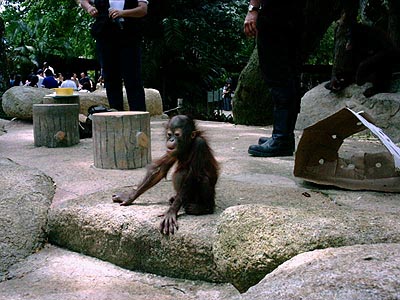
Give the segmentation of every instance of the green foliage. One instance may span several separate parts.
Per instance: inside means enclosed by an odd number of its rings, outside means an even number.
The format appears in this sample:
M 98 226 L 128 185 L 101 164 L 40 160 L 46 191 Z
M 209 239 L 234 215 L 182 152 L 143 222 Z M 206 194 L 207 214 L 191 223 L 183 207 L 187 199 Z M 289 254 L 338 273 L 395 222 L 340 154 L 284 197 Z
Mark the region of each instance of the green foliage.
M 361 9 L 360 16 L 363 23 L 366 23 L 372 26 L 377 26 L 385 30 L 387 29 L 387 25 L 388 19 L 387 21 L 389 6 L 389 0 L 363 0 L 361 4 L 362 4 Z M 399 1 L 397 0 L 390 0 L 393 1 Z
M 6 53 L 6 49 L 3 36 L 4 36 L 4 32 L 5 28 L 3 19 L 0 16 L 0 98 L 3 93 L 7 90 L 8 86 L 7 82 L 8 80 L 8 69 L 9 69 L 7 57 Z M 1 106 L 0 108 L 0 116 L 3 116 Z
M 235 73 L 239 73 L 246 63 L 254 47 L 254 41 L 245 39 L 242 30 L 248 0 L 229 1 L 225 0 L 151 0 L 149 6 L 149 15 L 146 20 L 143 53 L 143 70 L 145 86 L 159 89 L 163 95 L 166 106 L 174 106 L 178 97 L 184 98 L 186 102 L 194 102 L 205 101 L 205 91 L 221 87 L 225 79 Z M 6 23 L 6 37 L 10 51 L 14 70 L 26 74 L 34 65 L 39 66 L 48 54 L 57 55 L 64 58 L 79 57 L 93 58 L 95 54 L 94 42 L 88 31 L 92 20 L 73 0 L 9 0 L 1 2 L 5 10 L 0 12 Z
M 174 1 L 168 0 L 159 1 L 150 1 L 148 27 L 159 27 L 158 35 L 154 36 L 150 39 L 145 37 L 144 62 L 144 76 L 146 84 L 160 90 L 167 106 L 174 107 L 177 98 L 184 98 L 185 102 L 196 103 L 206 101 L 206 91 L 221 87 L 226 77 L 244 67 L 254 47 L 254 42 L 245 39 L 242 30 L 247 1 L 237 1 L 217 0 L 211 1 L 199 0 L 195 1 L 189 0 Z
M 228 77 L 237 76 L 246 65 L 255 45 L 254 40 L 244 38 L 243 26 L 248 0 L 150 0 L 148 17 L 145 23 L 145 31 L 143 49 L 143 72 L 145 86 L 161 90 L 166 110 L 175 107 L 177 98 L 184 98 L 185 103 L 191 103 L 194 108 L 198 102 L 206 104 L 206 91 L 220 88 Z M 94 40 L 90 35 L 89 27 L 93 19 L 72 0 L 2 0 L 0 14 L 6 25 L 6 47 L 13 65 L 12 70 L 27 74 L 34 65 L 39 66 L 49 54 L 57 55 L 63 58 L 76 57 L 94 58 L 95 54 Z M 308 64 L 333 64 L 334 25 L 332 25 L 323 38 L 318 49 L 309 59 Z M 361 0 L 362 13 L 375 23 L 379 23 L 388 6 L 389 0 Z
M 88 33 L 88 28 L 90 21 L 89 17 L 80 9 L 75 1 L 67 0 L 48 0 L 32 1 L 27 0 L 23 1 L 2 1 L 5 8 L 1 13 L 6 25 L 6 39 L 12 55 L 10 57 L 12 61 L 14 70 L 20 72 L 26 72 L 34 66 L 38 66 L 49 54 L 67 58 L 85 55 L 93 57 L 93 41 Z
M 318 47 L 314 52 L 309 58 L 307 62 L 308 64 L 315 65 L 331 65 L 333 64 L 334 56 L 334 41 L 336 22 L 333 22 L 326 32 L 322 39 L 321 40 Z

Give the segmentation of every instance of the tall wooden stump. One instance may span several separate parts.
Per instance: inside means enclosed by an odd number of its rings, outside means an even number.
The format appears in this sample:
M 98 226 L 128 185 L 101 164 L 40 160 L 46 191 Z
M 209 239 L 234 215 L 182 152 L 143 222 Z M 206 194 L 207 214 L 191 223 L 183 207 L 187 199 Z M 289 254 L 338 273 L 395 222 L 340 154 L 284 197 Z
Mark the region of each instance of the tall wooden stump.
M 151 162 L 150 122 L 150 116 L 148 112 L 140 112 L 127 111 L 123 112 L 108 112 L 93 114 L 92 119 L 93 123 L 93 135 L 94 163 L 95 167 L 107 169 L 133 169 L 143 167 Z
M 80 105 L 80 100 L 79 95 L 62 96 L 52 95 L 48 95 L 44 97 L 43 103 L 46 104 L 76 104 Z
M 79 108 L 79 104 L 35 104 L 33 107 L 34 142 L 35 146 L 45 146 L 50 148 L 59 147 L 67 147 L 79 143 L 79 129 L 78 124 Z

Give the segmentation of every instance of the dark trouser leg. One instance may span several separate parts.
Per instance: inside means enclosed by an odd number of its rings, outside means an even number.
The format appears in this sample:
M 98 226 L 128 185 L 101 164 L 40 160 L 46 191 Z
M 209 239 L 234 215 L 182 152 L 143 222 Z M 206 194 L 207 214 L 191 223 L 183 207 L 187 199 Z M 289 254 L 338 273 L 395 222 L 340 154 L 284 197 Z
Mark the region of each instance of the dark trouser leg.
M 275 24 L 274 19 L 270 16 L 259 15 L 258 22 L 259 33 L 257 42 L 260 66 L 266 82 L 270 87 L 270 92 L 274 107 L 273 117 L 274 116 L 272 137 L 268 138 L 261 138 L 258 145 L 253 145 L 249 147 L 249 154 L 256 156 L 261 156 L 268 157 L 293 155 L 294 149 L 294 129 L 300 107 L 300 86 L 299 82 L 300 58 L 300 44 L 299 37 L 301 36 L 298 25 L 300 20 L 293 20 L 284 25 L 279 19 Z
M 232 109 L 231 104 L 232 98 L 228 97 L 225 97 L 223 100 L 223 110 L 227 111 L 231 111 Z
M 109 103 L 110 108 L 115 109 L 119 111 L 124 111 L 123 102 L 122 83 L 122 79 L 117 80 L 117 79 L 118 78 L 114 77 L 112 78 L 114 79 L 110 80 L 105 79 L 105 84 L 106 92 Z
M 115 110 L 123 111 L 123 102 L 122 83 L 122 79 L 119 61 L 119 52 L 118 47 L 114 44 L 105 40 L 97 40 L 97 49 L 100 60 L 103 70 L 103 74 L 107 96 L 109 103 L 110 108 L 117 109 Z
M 141 77 L 141 51 L 140 47 L 139 42 L 130 45 L 122 48 L 120 57 L 121 57 L 120 63 L 126 91 L 130 110 L 133 111 L 146 111 L 145 96 L 143 85 Z
M 285 139 L 292 135 L 294 130 L 295 123 L 297 119 L 297 115 L 299 111 L 299 107 L 300 101 L 298 83 L 294 80 L 289 80 L 287 86 L 283 87 L 271 87 L 271 94 L 274 104 L 274 109 L 273 116 L 274 116 L 272 137 L 278 139 Z

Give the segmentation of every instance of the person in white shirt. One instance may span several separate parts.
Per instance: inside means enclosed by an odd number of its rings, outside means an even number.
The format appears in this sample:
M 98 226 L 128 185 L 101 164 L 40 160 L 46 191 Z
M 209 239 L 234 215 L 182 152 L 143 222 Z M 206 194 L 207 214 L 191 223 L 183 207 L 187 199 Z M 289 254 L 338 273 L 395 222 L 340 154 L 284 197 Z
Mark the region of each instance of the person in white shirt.
M 51 70 L 54 75 L 55 73 L 54 68 L 49 65 L 48 62 L 44 62 L 43 65 L 43 72 L 45 73 L 47 69 Z
M 66 77 L 65 75 L 66 80 L 63 81 L 60 86 L 62 88 L 73 88 L 74 90 L 78 90 L 78 89 L 75 82 L 72 80 L 71 75 L 70 73 L 66 73 Z
M 91 30 L 92 35 L 96 40 L 96 46 L 104 80 L 108 101 L 111 108 L 121 111 L 124 110 L 123 105 L 123 83 L 125 87 L 129 105 L 129 109 L 133 111 L 146 111 L 144 91 L 141 75 L 141 51 L 140 47 L 141 39 L 141 20 L 147 13 L 148 0 L 118 0 L 114 1 L 102 0 L 94 0 L 94 7 L 89 0 L 80 0 L 81 5 L 91 16 L 96 18 Z
M 44 73 L 42 69 L 40 69 L 37 71 L 37 75 L 39 79 L 37 84 L 39 88 L 43 87 Z

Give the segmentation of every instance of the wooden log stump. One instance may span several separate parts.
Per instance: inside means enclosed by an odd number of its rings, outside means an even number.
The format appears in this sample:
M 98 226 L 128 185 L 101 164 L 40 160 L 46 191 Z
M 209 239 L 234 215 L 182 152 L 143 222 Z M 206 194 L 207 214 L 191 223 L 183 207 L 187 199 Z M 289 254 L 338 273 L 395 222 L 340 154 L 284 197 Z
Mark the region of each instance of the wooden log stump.
M 61 147 L 68 147 L 79 143 L 79 128 L 78 126 L 79 104 L 34 104 L 33 109 L 34 144 L 36 147 L 45 146 L 50 148 Z
M 132 169 L 144 167 L 151 162 L 150 120 L 150 114 L 146 112 L 123 111 L 125 112 L 111 112 L 97 113 L 92 116 L 93 132 L 94 166 L 98 168 L 109 169 Z
M 43 104 L 76 104 L 80 105 L 80 100 L 79 95 L 62 96 L 52 95 L 46 95 L 43 100 Z

